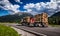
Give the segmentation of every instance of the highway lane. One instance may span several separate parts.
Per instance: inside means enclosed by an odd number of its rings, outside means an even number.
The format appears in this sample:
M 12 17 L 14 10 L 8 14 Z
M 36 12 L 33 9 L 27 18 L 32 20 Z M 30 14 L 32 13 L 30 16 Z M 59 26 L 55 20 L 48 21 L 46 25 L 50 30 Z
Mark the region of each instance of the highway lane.
M 44 35 L 51 36 L 60 36 L 60 28 L 55 28 L 57 27 L 53 28 L 55 27 L 44 27 L 46 28 L 40 27 L 29 27 L 23 26 L 11 25 L 11 26 L 21 29 L 21 28 L 32 31 L 39 33 L 46 34 Z

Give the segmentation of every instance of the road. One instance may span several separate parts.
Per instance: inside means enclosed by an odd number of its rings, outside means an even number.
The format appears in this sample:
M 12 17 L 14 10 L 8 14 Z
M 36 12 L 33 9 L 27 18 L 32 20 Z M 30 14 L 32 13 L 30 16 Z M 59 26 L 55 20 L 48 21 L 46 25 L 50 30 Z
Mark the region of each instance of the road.
M 20 29 L 24 29 L 32 31 L 39 33 L 46 34 L 44 35 L 51 36 L 60 36 L 60 28 L 54 27 L 43 27 L 45 28 L 41 27 L 29 27 L 25 26 L 13 25 L 9 25 Z

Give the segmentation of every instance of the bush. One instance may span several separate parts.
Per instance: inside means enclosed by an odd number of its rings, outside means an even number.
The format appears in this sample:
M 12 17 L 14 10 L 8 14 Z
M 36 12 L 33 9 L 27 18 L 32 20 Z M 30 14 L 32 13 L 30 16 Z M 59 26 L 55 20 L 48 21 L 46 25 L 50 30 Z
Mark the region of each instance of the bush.
M 9 27 L 2 25 L 0 25 L 0 36 L 19 36 L 17 32 L 13 29 Z

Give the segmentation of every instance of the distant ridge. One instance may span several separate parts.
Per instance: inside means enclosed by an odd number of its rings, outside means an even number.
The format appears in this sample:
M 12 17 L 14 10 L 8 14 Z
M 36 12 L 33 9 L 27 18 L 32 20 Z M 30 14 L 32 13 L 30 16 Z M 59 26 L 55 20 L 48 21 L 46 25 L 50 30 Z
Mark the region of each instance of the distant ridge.
M 54 14 L 50 17 L 49 18 L 49 23 L 52 24 L 59 24 L 60 26 L 60 11 Z
M 34 16 L 32 14 L 28 13 L 16 13 L 16 14 L 3 16 L 0 16 L 0 22 L 20 22 L 21 19 L 26 16 Z
M 52 17 L 60 17 L 60 11 L 56 13 L 51 16 Z

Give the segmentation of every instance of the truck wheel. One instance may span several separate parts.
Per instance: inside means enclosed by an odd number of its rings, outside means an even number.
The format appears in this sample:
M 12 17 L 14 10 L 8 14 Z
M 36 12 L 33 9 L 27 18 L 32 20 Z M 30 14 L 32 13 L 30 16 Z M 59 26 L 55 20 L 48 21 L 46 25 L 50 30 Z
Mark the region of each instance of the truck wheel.
M 30 23 L 27 23 L 27 26 L 30 26 Z
M 43 22 L 42 27 L 45 27 L 44 23 Z
M 22 23 L 22 26 L 24 26 L 24 23 Z
M 34 27 L 36 27 L 36 23 L 34 23 Z
M 36 27 L 39 27 L 39 23 L 36 23 Z
M 45 27 L 44 23 L 41 22 L 41 26 L 44 27 Z

